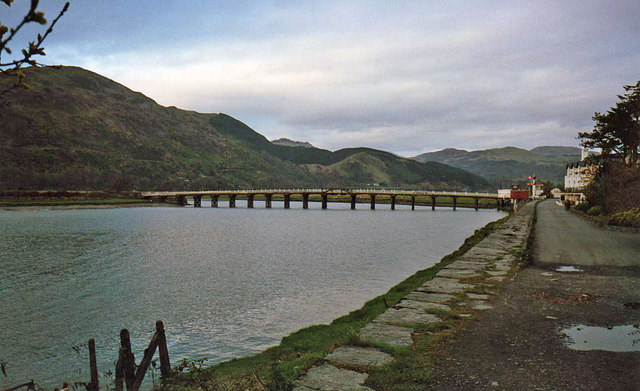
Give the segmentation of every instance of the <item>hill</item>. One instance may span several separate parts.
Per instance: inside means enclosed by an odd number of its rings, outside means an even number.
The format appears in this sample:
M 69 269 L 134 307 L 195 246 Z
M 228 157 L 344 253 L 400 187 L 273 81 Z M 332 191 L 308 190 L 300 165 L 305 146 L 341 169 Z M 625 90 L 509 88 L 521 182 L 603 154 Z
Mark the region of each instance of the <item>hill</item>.
M 316 148 L 276 145 L 243 123 L 225 114 L 205 114 L 161 106 L 144 95 L 97 74 L 77 67 L 25 69 L 30 90 L 14 89 L 8 97 L 10 104 L 1 108 L 0 117 L 0 189 L 28 188 L 79 189 L 207 189 L 257 187 L 314 186 L 359 186 L 371 182 L 379 175 L 387 180 L 386 185 L 403 186 L 422 186 L 436 182 L 458 189 L 485 189 L 490 186 L 485 179 L 462 170 L 436 163 L 419 163 L 384 152 L 363 148 L 346 149 L 334 152 Z M 373 158 L 375 165 L 367 168 L 366 159 L 353 166 L 329 167 L 356 154 L 364 154 Z M 0 78 L 0 88 L 5 88 L 15 80 L 3 74 Z
M 422 162 L 435 161 L 463 169 L 490 179 L 525 180 L 530 175 L 536 175 L 538 179 L 561 183 L 566 171 L 566 164 L 580 159 L 580 148 L 566 147 L 545 146 L 528 150 L 512 147 L 508 147 L 475 151 L 468 151 L 456 149 L 448 149 L 422 154 L 412 159 Z
M 287 138 L 279 138 L 281 139 L 271 140 L 271 143 L 278 145 L 296 147 L 298 146 L 308 148 L 315 148 L 313 145 L 308 142 L 304 142 L 291 140 Z
M 542 146 L 531 149 L 530 152 L 541 155 L 553 156 L 566 155 L 575 155 L 579 156 L 581 153 L 581 149 L 576 147 L 558 146 Z

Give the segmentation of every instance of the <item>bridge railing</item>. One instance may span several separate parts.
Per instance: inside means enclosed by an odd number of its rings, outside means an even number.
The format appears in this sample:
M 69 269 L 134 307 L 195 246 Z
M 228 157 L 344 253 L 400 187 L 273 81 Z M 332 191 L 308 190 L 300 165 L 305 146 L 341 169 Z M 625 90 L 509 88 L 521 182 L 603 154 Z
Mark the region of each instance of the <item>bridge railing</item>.
M 202 191 L 182 191 L 172 192 L 168 191 L 160 192 L 141 192 L 141 197 L 154 197 L 173 196 L 180 195 L 184 196 L 195 195 L 234 195 L 257 194 L 302 194 L 306 193 L 311 194 L 331 193 L 336 191 L 332 189 L 314 188 L 305 188 L 287 189 L 281 188 L 279 189 L 233 189 Z M 450 196 L 459 197 L 500 198 L 498 193 L 465 192 L 437 190 L 396 190 L 384 189 L 362 188 L 356 188 L 354 189 L 344 189 L 340 194 L 368 194 L 426 196 Z

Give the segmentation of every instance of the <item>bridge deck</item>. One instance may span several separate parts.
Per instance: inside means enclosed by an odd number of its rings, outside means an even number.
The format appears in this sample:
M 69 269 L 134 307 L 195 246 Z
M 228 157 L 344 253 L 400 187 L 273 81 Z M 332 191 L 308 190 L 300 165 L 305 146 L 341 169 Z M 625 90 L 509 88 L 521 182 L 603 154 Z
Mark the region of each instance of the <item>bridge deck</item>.
M 447 197 L 462 197 L 492 199 L 502 199 L 503 197 L 496 193 L 464 192 L 439 191 L 427 190 L 398 190 L 376 189 L 333 189 L 311 188 L 304 188 L 300 189 L 250 189 L 228 190 L 198 191 L 186 191 L 142 192 L 140 197 L 147 198 L 189 196 L 223 196 L 234 195 L 238 196 L 243 195 L 265 195 L 286 194 L 290 195 L 315 194 L 338 195 L 372 195 L 376 196 L 380 195 L 393 196 L 407 196 L 422 197 L 426 196 Z

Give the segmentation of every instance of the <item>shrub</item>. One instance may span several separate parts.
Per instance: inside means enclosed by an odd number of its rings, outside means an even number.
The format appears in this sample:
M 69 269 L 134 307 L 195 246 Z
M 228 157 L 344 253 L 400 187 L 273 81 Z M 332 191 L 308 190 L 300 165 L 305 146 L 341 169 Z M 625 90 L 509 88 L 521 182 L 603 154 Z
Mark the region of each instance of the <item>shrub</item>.
M 588 209 L 587 214 L 592 216 L 596 216 L 602 214 L 602 209 L 601 207 L 596 205 Z
M 640 208 L 633 208 L 628 210 L 614 213 L 609 220 L 609 224 L 621 226 L 634 227 L 640 227 Z
M 582 202 L 575 206 L 575 209 L 581 211 L 585 212 L 589 210 L 590 208 L 590 204 L 586 202 Z

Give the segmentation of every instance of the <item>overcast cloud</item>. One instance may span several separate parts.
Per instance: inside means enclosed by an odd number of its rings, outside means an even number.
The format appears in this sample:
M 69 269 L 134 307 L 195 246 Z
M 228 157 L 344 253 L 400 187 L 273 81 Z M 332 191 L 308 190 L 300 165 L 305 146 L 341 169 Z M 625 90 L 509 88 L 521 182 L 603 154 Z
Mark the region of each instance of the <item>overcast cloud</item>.
M 330 149 L 358 146 L 378 147 L 407 157 L 447 147 L 481 149 L 510 145 L 527 148 L 543 145 L 577 145 L 576 132 L 591 128 L 593 111 L 604 111 L 614 103 L 623 86 L 640 80 L 640 1 L 517 1 L 331 2 L 295 2 L 115 1 L 71 1 L 71 8 L 46 44 L 48 62 L 85 67 L 143 93 L 161 104 L 204 112 L 224 112 L 242 121 L 269 138 L 287 137 Z M 46 15 L 51 18 L 64 2 L 55 0 L 45 2 Z

